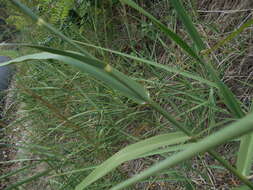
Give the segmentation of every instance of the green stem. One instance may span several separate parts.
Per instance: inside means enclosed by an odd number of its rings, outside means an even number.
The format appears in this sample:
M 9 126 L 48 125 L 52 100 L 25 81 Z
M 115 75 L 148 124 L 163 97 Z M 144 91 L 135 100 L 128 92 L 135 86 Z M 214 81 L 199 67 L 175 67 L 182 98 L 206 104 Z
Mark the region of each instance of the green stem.
M 228 170 L 236 176 L 245 184 L 249 187 L 251 188 L 249 189 L 253 189 L 253 185 L 251 181 L 232 166 L 231 165 L 228 161 L 224 160 L 218 153 L 212 150 L 210 150 L 207 152 L 211 155 Z
M 164 109 L 158 104 L 152 100 L 149 100 L 149 102 L 150 106 L 154 108 L 155 110 L 161 114 L 169 121 L 174 125 L 181 131 L 183 132 L 188 136 L 192 136 L 192 133 L 180 123 L 176 120 Z
M 11 0 L 13 4 L 19 8 L 24 14 L 29 16 L 33 21 L 37 23 L 37 25 L 45 27 L 47 29 L 67 42 L 77 49 L 82 53 L 87 56 L 90 57 L 94 58 L 94 56 L 93 56 L 86 51 L 81 47 L 66 36 L 61 32 L 54 28 L 53 26 L 46 22 L 41 18 L 40 18 L 35 14 L 29 8 L 25 6 L 17 0 Z
M 147 101 L 151 107 L 161 114 L 176 127 L 181 131 L 185 133 L 187 136 L 191 137 L 191 138 L 193 142 L 197 142 L 197 138 L 186 128 L 179 122 L 173 118 L 170 114 L 157 103 L 155 102 L 151 99 L 146 99 L 146 103 Z M 225 168 L 236 176 L 243 182 L 252 189 L 253 189 L 253 184 L 244 176 L 233 167 L 232 167 L 230 163 L 224 159 L 216 152 L 212 150 L 207 151 L 207 152 L 223 165 Z M 134 89 L 119 78 L 112 72 L 111 74 L 121 82 L 124 84 L 134 92 L 138 95 L 139 95 L 141 99 L 145 99 L 146 98 L 142 96 Z
M 158 104 L 152 100 L 149 100 L 149 103 L 151 107 L 161 114 L 176 127 L 183 132 L 188 136 L 192 137 L 192 141 L 195 142 L 197 142 L 197 140 L 190 131 L 183 126 L 182 125 L 182 124 L 177 121 L 172 117 L 168 114 L 169 113 L 165 110 Z M 253 189 L 253 184 L 244 176 L 233 167 L 229 162 L 224 159 L 216 152 L 212 150 L 209 150 L 208 153 L 213 157 L 229 171 L 239 178 L 239 179 L 249 187 L 252 189 Z

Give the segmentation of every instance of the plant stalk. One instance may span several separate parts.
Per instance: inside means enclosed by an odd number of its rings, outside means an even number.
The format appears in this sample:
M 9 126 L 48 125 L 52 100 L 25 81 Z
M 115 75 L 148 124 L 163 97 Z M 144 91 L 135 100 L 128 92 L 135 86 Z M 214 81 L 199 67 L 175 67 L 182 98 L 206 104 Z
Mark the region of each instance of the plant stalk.
M 253 189 L 253 185 L 251 181 L 246 177 L 243 175 L 235 168 L 227 161 L 220 156 L 216 151 L 210 150 L 207 152 L 211 155 L 228 170 L 236 176 L 246 185 L 252 189 Z
M 151 99 L 146 99 L 146 102 L 154 109 L 161 114 L 176 127 L 181 131 L 191 138 L 191 139 L 193 142 L 197 142 L 197 138 L 186 128 L 179 122 L 173 118 L 170 114 L 157 103 Z M 249 187 L 252 189 L 253 189 L 253 183 L 252 183 L 244 176 L 239 172 L 227 161 L 221 157 L 218 153 L 213 150 L 209 150 L 208 153 L 212 156 L 229 171 L 235 175 L 236 176 Z M 116 76 L 114 77 L 116 78 L 123 83 L 134 92 L 137 94 L 139 94 L 137 91 L 120 79 Z M 139 96 L 143 99 L 145 99 L 145 97 Z M 114 74 L 112 73 L 111 73 L 112 75 Z
M 227 161 L 220 156 L 217 152 L 213 150 L 209 150 L 208 153 L 213 157 L 229 171 L 239 178 L 239 179 L 249 187 L 252 189 L 253 189 L 253 183 L 250 182 L 248 178 L 244 176 L 239 172 Z M 149 105 L 154 109 L 161 114 L 176 127 L 187 135 L 191 137 L 193 142 L 197 142 L 197 140 L 189 130 L 182 126 L 182 124 L 181 124 L 169 115 L 167 111 L 164 109 L 158 104 L 152 100 L 149 100 Z
M 50 31 L 56 35 L 60 37 L 74 47 L 80 51 L 80 52 L 89 57 L 94 58 L 91 54 L 86 51 L 81 47 L 66 36 L 61 32 L 56 29 L 51 25 L 43 20 L 43 19 L 39 17 L 35 14 L 29 8 L 25 6 L 17 0 L 11 0 L 12 3 L 21 10 L 24 14 L 29 16 L 33 21 L 37 23 L 37 25 L 45 27 L 46 29 Z

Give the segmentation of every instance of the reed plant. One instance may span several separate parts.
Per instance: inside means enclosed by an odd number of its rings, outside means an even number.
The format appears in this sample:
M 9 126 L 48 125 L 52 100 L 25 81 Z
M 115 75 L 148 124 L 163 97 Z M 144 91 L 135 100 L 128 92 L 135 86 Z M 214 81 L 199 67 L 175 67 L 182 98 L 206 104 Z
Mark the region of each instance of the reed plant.
M 32 12 L 29 8 L 22 4 L 17 0 L 11 0 L 24 14 L 28 16 L 39 26 L 46 28 L 72 47 L 77 51 L 72 51 L 37 45 L 35 44 L 13 44 L 23 47 L 33 48 L 43 52 L 30 54 L 14 59 L 3 64 L 7 65 L 11 64 L 37 60 L 43 61 L 48 60 L 54 64 L 54 61 L 67 64 L 78 69 L 79 72 L 88 73 L 91 77 L 100 81 L 141 106 L 147 107 L 165 118 L 175 128 L 174 132 L 166 133 L 151 137 L 129 145 L 107 159 L 99 165 L 87 176 L 73 188 L 77 190 L 86 189 L 93 189 L 89 186 L 103 177 L 125 162 L 139 158 L 152 155 L 163 147 L 178 147 L 180 143 L 184 147 L 179 151 L 170 156 L 166 156 L 164 160 L 155 164 L 148 169 L 114 186 L 114 182 L 110 186 L 112 190 L 124 189 L 153 175 L 160 173 L 166 169 L 179 165 L 195 156 L 207 152 L 225 168 L 232 174 L 236 176 L 245 185 L 244 188 L 253 189 L 253 184 L 248 178 L 251 171 L 253 153 L 252 149 L 253 143 L 252 133 L 253 127 L 253 114 L 247 111 L 230 89 L 221 79 L 219 71 L 212 62 L 210 53 L 212 53 L 241 33 L 244 29 L 253 24 L 253 20 L 250 20 L 212 48 L 207 48 L 205 43 L 196 28 L 181 1 L 177 0 L 170 0 L 178 17 L 182 23 L 186 32 L 191 40 L 191 44 L 157 19 L 132 0 L 121 0 L 122 5 L 131 7 L 143 15 L 162 33 L 174 43 L 189 56 L 197 69 L 202 71 L 198 74 L 189 72 L 179 68 L 166 66 L 143 58 L 87 43 L 73 40 L 68 37 Z M 204 135 L 204 132 L 196 132 L 192 131 L 188 123 L 179 121 L 177 116 L 172 115 L 155 100 L 145 87 L 114 67 L 113 62 L 102 60 L 90 54 L 84 47 L 96 49 L 100 51 L 107 52 L 138 62 L 141 62 L 144 66 L 148 66 L 168 72 L 178 74 L 186 80 L 194 81 L 206 86 L 207 92 L 211 100 L 215 93 L 220 98 L 220 104 L 224 104 L 227 115 L 233 118 L 233 122 L 211 134 Z M 232 166 L 222 155 L 215 151 L 216 147 L 229 141 L 236 138 L 240 138 L 240 147 L 237 156 L 237 162 L 236 167 Z M 85 141 L 91 143 L 91 148 L 96 149 L 97 145 L 92 138 L 91 134 L 83 130 L 81 126 L 77 126 L 68 118 L 61 115 L 57 109 L 42 98 L 28 91 L 28 93 L 40 101 L 45 105 L 69 126 L 78 131 Z M 15 188 L 38 177 L 45 175 L 52 171 L 47 170 L 33 177 L 17 183 L 10 187 Z M 192 126 L 198 124 L 193 122 Z

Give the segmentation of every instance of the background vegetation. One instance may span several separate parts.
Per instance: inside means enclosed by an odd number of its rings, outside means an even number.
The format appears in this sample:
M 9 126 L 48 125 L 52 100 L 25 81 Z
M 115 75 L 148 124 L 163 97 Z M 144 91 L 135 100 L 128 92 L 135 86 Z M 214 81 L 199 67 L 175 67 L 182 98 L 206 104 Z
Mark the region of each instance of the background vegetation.
M 88 75 L 73 67 L 56 61 L 38 60 L 20 64 L 15 80 L 15 101 L 19 106 L 10 106 L 5 112 L 5 121 L 12 120 L 5 130 L 15 136 L 14 140 L 10 140 L 11 136 L 6 136 L 1 142 L 18 150 L 16 156 L 9 155 L 9 160 L 1 163 L 14 169 L 0 176 L 7 189 L 13 189 L 17 187 L 21 189 L 74 189 L 101 163 L 126 146 L 160 134 L 178 134 L 169 120 L 146 104 L 139 104 L 103 83 L 94 76 Z M 81 0 L 77 1 L 47 0 L 30 1 L 24 0 L 22 2 L 28 6 L 39 16 L 54 26 L 65 35 L 83 44 L 84 49 L 97 58 L 126 74 L 143 86 L 149 93 L 153 100 L 162 106 L 176 121 L 181 123 L 193 134 L 200 138 L 210 135 L 238 119 L 221 95 L 216 82 L 204 66 L 181 50 L 163 31 L 156 22 L 132 7 L 115 0 Z M 237 187 L 242 183 L 232 174 L 228 172 L 208 153 L 203 153 L 174 167 L 139 182 L 128 189 L 217 189 Z M 243 116 L 252 111 L 252 59 L 249 55 L 252 42 L 251 28 L 246 28 L 221 47 L 211 52 L 209 58 L 213 67 L 221 79 L 234 93 Z M 204 41 L 206 48 L 212 47 L 241 26 L 250 21 L 251 16 L 250 3 L 238 4 L 233 1 L 225 1 L 224 5 L 216 1 L 190 1 L 183 1 L 183 5 Z M 153 164 L 168 158 L 175 153 L 193 146 L 186 138 L 173 144 L 166 144 L 145 153 L 126 161 L 109 174 L 90 185 L 88 189 L 108 189 L 130 177 L 145 170 Z M 65 50 L 75 50 L 71 45 L 58 36 L 51 33 L 45 28 L 35 24 L 8 1 L 7 5 L 11 15 L 6 19 L 9 25 L 14 25 L 19 32 L 19 38 L 13 42 L 35 44 Z M 197 52 L 200 50 L 197 41 L 192 41 L 184 22 L 177 10 L 173 8 L 170 0 L 135 1 L 166 26 L 174 31 Z M 238 155 L 248 159 L 247 170 L 251 164 L 252 156 L 250 149 L 252 140 L 248 141 L 244 151 L 238 153 L 240 139 L 235 139 L 214 149 L 235 166 Z M 34 54 L 37 50 L 21 46 L 19 54 Z M 125 53 L 128 57 L 113 53 L 112 50 Z M 229 11 L 207 13 L 211 9 Z M 245 176 L 251 176 L 251 171 L 246 171 Z M 145 64 L 145 60 L 149 60 L 153 64 Z M 14 119 L 11 113 L 18 111 Z M 161 64 L 160 68 L 154 65 Z

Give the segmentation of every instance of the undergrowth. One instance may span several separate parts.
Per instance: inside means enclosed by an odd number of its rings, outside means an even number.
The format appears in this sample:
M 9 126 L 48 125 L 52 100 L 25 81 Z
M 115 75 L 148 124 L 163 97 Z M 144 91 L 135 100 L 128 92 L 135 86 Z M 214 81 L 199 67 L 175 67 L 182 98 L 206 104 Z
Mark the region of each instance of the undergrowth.
M 172 133 L 176 135 L 178 131 L 167 117 L 151 107 L 152 103 L 139 104 L 118 91 L 110 87 L 96 78 L 66 64 L 53 60 L 35 60 L 18 66 L 16 77 L 17 103 L 22 102 L 22 106 L 18 111 L 18 116 L 6 129 L 10 132 L 19 126 L 20 132 L 17 136 L 26 136 L 24 141 L 15 147 L 22 150 L 17 157 L 9 162 L 22 163 L 14 170 L 22 170 L 10 176 L 16 176 L 15 181 L 10 178 L 11 183 L 7 189 L 19 187 L 23 189 L 74 189 L 96 168 L 106 160 L 126 146 L 157 135 Z M 216 132 L 239 119 L 222 98 L 216 81 L 212 79 L 212 73 L 195 59 L 182 51 L 163 31 L 154 21 L 131 7 L 118 1 L 81 1 L 77 3 L 73 1 L 67 5 L 61 1 L 43 0 L 37 6 L 36 2 L 29 4 L 38 15 L 52 23 L 65 35 L 72 38 L 90 54 L 124 73 L 136 81 L 148 91 L 152 100 L 161 106 L 165 112 L 185 127 L 188 134 L 193 134 L 192 141 L 181 141 L 169 146 L 165 144 L 161 147 L 138 156 L 127 160 L 112 172 L 87 187 L 93 190 L 109 189 L 158 162 L 169 158 L 176 153 L 194 146 L 197 141 Z M 153 176 L 140 181 L 128 189 L 218 189 L 235 187 L 241 184 L 232 173 L 227 172 L 222 165 L 208 154 L 199 154 L 193 159 L 183 161 L 175 167 L 169 168 Z M 221 79 L 235 94 L 240 108 L 244 114 L 251 112 L 252 100 L 252 81 L 247 77 L 238 79 L 242 93 L 237 92 L 232 81 L 236 78 L 231 73 L 235 72 L 237 63 L 241 61 L 241 70 L 249 65 L 242 62 L 242 58 L 247 56 L 252 37 L 247 28 L 216 51 L 212 51 L 209 58 L 215 71 Z M 250 18 L 241 13 L 240 23 L 235 23 L 224 32 L 219 19 L 204 20 L 206 15 L 197 11 L 197 1 L 186 1 L 184 5 L 208 48 L 213 46 L 243 24 Z M 184 22 L 178 17 L 178 13 L 171 5 L 171 0 L 145 2 L 139 1 L 139 5 L 183 38 L 195 52 L 201 50 L 197 42 L 191 42 L 191 38 L 184 26 Z M 22 35 L 20 42 L 25 43 L 42 45 L 62 50 L 67 49 L 75 50 L 72 45 L 38 25 L 34 25 L 24 19 L 24 24 L 17 23 Z M 214 149 L 234 166 L 237 158 L 238 154 L 240 140 L 235 139 Z M 37 51 L 21 45 L 21 54 L 29 54 Z M 21 20 L 13 17 L 9 21 L 13 23 Z M 144 60 L 150 60 L 153 64 L 146 64 Z M 164 69 L 163 65 L 174 70 Z M 24 18 L 19 12 L 17 17 Z M 120 51 L 128 55 L 119 55 Z M 247 172 L 246 176 L 250 176 L 251 172 Z M 157 68 L 156 63 L 162 64 Z M 243 94 L 246 90 L 248 95 Z

